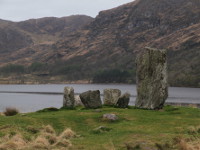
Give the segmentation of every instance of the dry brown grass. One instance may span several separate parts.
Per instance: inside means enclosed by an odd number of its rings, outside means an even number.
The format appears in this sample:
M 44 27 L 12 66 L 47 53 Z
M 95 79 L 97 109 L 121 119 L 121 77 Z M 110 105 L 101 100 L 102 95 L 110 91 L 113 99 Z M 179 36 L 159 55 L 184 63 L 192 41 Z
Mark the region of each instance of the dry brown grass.
M 192 134 L 192 135 L 197 133 L 199 129 L 197 127 L 191 126 L 187 128 L 187 132 L 190 134 Z
M 48 125 L 43 127 L 43 132 L 53 134 L 55 134 L 55 131 L 52 126 Z
M 30 144 L 33 146 L 30 146 L 36 149 L 49 149 L 50 144 L 46 138 L 42 136 L 38 136 L 40 137 L 37 137 L 33 143 Z
M 176 137 L 174 140 L 174 146 L 175 144 L 178 149 L 179 150 L 200 150 L 200 138 L 196 137 L 197 138 L 190 138 Z M 193 129 L 192 130 L 193 132 Z
M 71 147 L 72 145 L 70 141 L 70 140 L 65 139 L 61 139 L 54 145 L 57 147 Z
M 68 148 L 72 146 L 70 139 L 76 136 L 75 131 L 74 133 L 71 129 L 67 129 L 63 131 L 60 135 L 56 135 L 56 133 L 52 126 L 48 125 L 46 126 L 44 126 L 40 131 L 40 132 L 37 137 L 33 139 L 30 141 L 25 140 L 21 135 L 22 134 L 17 134 L 13 136 L 9 135 L 7 135 L 4 137 L 0 139 L 0 150 L 17 150 L 38 149 L 36 150 L 44 149 L 53 150 L 57 149 L 61 150 L 63 149 L 67 150 Z
M 0 112 L 0 116 L 4 116 L 6 115 L 2 112 Z
M 113 142 L 111 140 L 108 144 L 104 145 L 104 149 L 107 150 L 116 150 L 116 149 Z
M 200 140 L 190 141 L 188 141 L 184 139 L 183 139 L 179 142 L 181 143 L 176 144 L 178 145 L 178 149 L 181 150 L 200 150 Z
M 18 134 L 14 135 L 14 136 L 10 138 L 10 136 L 6 135 L 8 136 L 3 137 L 0 143 L 1 143 L 0 146 L 0 150 L 8 150 L 23 149 L 27 144 L 27 143 L 20 134 Z
M 68 128 L 69 129 L 64 130 L 60 135 L 59 138 L 62 139 L 69 139 L 75 137 L 76 133 L 75 135 L 75 132 Z

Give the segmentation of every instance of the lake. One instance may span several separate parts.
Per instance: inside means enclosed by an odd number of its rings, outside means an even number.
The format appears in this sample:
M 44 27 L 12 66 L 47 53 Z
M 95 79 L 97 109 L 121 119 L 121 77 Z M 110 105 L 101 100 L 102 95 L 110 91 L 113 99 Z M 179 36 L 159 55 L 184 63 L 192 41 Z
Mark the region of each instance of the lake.
M 59 108 L 62 107 L 62 103 L 63 99 L 62 93 L 65 86 L 70 86 L 74 88 L 76 94 L 77 93 L 78 94 L 84 92 L 88 90 L 100 90 L 101 94 L 103 94 L 103 89 L 110 88 L 115 88 L 119 89 L 123 92 L 121 93 L 128 92 L 132 95 L 131 96 L 130 105 L 134 105 L 136 97 L 136 85 L 120 84 L 47 84 L 43 85 L 0 85 L 0 112 L 4 111 L 6 107 L 13 107 L 17 108 L 21 112 L 33 112 L 44 108 L 51 107 L 55 107 Z M 185 103 L 200 104 L 200 88 L 188 88 L 170 87 L 169 90 L 169 97 L 166 102 L 181 103 Z M 13 92 L 14 93 L 9 93 L 9 92 Z

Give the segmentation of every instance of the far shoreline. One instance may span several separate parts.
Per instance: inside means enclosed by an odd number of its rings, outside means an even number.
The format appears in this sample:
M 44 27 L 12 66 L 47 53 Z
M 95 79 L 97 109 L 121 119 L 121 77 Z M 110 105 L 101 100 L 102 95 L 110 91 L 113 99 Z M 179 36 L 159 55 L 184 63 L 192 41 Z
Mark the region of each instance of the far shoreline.
M 59 82 L 59 81 L 43 83 L 41 82 L 22 82 L 24 83 L 16 82 L 0 82 L 0 85 L 56 85 L 61 84 L 59 85 L 72 84 L 89 84 L 93 85 L 91 84 L 98 85 L 138 85 L 135 83 L 94 83 L 87 80 L 78 80 L 76 81 L 71 81 Z M 170 86 L 168 87 L 175 88 L 193 88 L 195 89 L 200 88 L 200 87 L 186 86 Z

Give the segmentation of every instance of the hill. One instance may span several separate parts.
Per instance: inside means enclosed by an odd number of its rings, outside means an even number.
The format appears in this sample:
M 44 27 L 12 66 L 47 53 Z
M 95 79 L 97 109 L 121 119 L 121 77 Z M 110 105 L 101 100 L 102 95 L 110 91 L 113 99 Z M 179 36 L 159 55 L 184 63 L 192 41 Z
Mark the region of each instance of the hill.
M 146 46 L 158 48 L 164 48 L 168 50 L 169 76 L 170 84 L 173 86 L 192 86 L 196 87 L 200 86 L 200 52 L 200 0 L 181 0 L 177 1 L 171 0 L 136 0 L 136 1 L 105 11 L 101 11 L 96 18 L 78 30 L 73 32 L 64 32 L 58 36 L 63 38 L 56 41 L 58 42 L 43 43 L 19 49 L 12 54 L 0 59 L 4 65 L 9 62 L 29 65 L 34 62 L 38 61 L 42 63 L 47 63 L 58 67 L 54 70 L 52 74 L 65 74 L 70 80 L 72 75 L 74 79 L 95 79 L 95 82 L 117 82 L 122 80 L 117 77 L 122 74 L 122 78 L 127 75 L 128 80 L 124 82 L 134 82 L 135 60 L 137 54 Z M 43 31 L 52 34 L 57 30 L 47 29 Z M 116 80 L 105 79 L 106 75 L 113 79 L 116 76 Z M 117 72 L 113 74 L 113 69 Z
M 38 55 L 35 57 L 38 57 L 44 53 L 49 53 L 44 49 L 49 49 L 49 45 L 50 46 L 57 41 L 61 40 L 64 36 L 76 31 L 80 29 L 85 25 L 89 23 L 94 19 L 90 17 L 82 15 L 76 15 L 72 16 L 66 17 L 61 18 L 49 17 L 37 19 L 31 19 L 26 21 L 18 22 L 13 22 L 2 20 L 0 20 L 0 51 L 1 55 L 0 58 L 1 62 L 0 66 L 10 63 L 26 64 L 30 64 L 29 59 L 26 57 L 27 55 L 34 58 L 34 55 Z M 26 60 L 21 63 L 20 62 L 21 59 Z M 36 59 L 40 62 L 40 57 Z

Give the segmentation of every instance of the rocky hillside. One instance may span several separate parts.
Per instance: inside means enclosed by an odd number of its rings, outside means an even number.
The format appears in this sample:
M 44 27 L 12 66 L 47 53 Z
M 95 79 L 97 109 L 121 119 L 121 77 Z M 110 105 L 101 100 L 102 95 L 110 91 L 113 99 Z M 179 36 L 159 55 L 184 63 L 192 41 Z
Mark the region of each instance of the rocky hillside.
M 89 23 L 94 19 L 90 17 L 82 15 L 76 15 L 67 17 L 60 18 L 50 17 L 38 19 L 31 19 L 26 21 L 18 22 L 13 22 L 2 20 L 0 20 L 0 62 L 1 62 L 0 66 L 4 65 L 8 63 L 15 63 L 15 61 L 20 63 L 19 59 L 24 59 L 23 64 L 28 64 L 31 59 L 27 58 L 26 55 L 30 57 L 34 54 L 39 52 L 40 54 L 37 54 L 38 58 L 37 59 L 39 62 L 40 60 L 39 56 L 42 54 L 40 52 L 45 51 L 45 54 L 49 52 L 44 50 L 49 48 L 49 46 L 59 40 L 63 39 L 63 37 L 80 29 L 84 26 Z
M 10 55 L 4 55 L 4 57 L 0 59 L 3 65 L 9 62 L 11 62 L 22 64 L 29 64 L 32 62 L 39 61 L 45 63 L 54 63 L 62 60 L 67 67 L 76 66 L 71 72 L 80 71 L 84 77 L 92 77 L 96 72 L 109 69 L 130 70 L 135 70 L 135 58 L 138 52 L 139 52 L 146 46 L 158 48 L 163 48 L 168 50 L 169 71 L 169 77 L 171 85 L 180 86 L 200 86 L 200 4 L 200 0 L 180 0 L 176 1 L 172 0 L 135 0 L 134 2 L 123 5 L 113 9 L 100 12 L 98 16 L 92 21 L 88 21 L 89 23 L 79 30 L 75 31 L 71 28 L 58 35 L 56 34 L 58 29 L 53 29 L 48 26 L 54 24 L 54 20 L 43 29 L 43 25 L 35 27 L 30 31 L 29 26 L 25 29 L 23 23 L 18 23 L 17 28 L 23 29 L 25 32 L 33 32 L 36 38 L 26 39 L 22 47 Z M 36 36 L 41 33 L 63 37 L 56 42 L 47 43 L 44 36 Z M 47 19 L 42 19 L 41 22 L 49 21 Z M 62 25 L 55 23 L 61 29 Z M 39 39 L 46 42 L 38 42 Z M 24 46 L 28 43 L 30 46 Z M 35 22 L 31 20 L 27 22 Z M 50 37 L 50 41 L 54 41 Z M 40 43 L 38 44 L 31 44 L 33 43 Z

